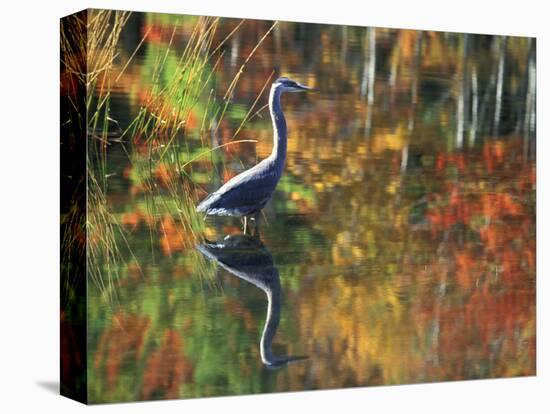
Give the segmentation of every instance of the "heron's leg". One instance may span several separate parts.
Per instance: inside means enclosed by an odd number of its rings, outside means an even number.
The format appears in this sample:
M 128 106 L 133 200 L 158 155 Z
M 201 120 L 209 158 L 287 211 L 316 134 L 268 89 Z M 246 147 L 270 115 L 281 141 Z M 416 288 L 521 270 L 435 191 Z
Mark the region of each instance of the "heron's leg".
M 243 232 L 246 236 L 247 232 L 247 216 L 245 216 L 247 215 L 243 216 Z
M 260 236 L 260 218 L 261 212 L 259 211 L 254 214 L 255 230 L 254 236 L 257 238 L 261 237 Z

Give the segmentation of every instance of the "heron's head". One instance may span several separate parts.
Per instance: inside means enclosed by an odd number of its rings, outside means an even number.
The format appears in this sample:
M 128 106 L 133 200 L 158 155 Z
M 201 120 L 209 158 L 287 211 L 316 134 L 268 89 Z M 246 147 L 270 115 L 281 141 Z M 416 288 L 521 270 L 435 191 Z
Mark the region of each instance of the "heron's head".
M 314 90 L 314 89 L 298 83 L 288 78 L 284 77 L 280 77 L 274 82 L 273 87 L 280 89 L 283 92 L 301 92 L 310 91 Z

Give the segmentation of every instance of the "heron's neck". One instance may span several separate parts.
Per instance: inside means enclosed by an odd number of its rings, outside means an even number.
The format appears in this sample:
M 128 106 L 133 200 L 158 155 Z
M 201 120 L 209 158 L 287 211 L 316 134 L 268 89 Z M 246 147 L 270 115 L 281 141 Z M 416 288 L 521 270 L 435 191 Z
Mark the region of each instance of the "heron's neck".
M 274 143 L 271 156 L 282 169 L 285 160 L 287 147 L 287 129 L 285 117 L 282 111 L 280 102 L 281 90 L 276 87 L 272 87 L 270 92 L 269 103 L 270 113 L 272 118 L 274 134 Z

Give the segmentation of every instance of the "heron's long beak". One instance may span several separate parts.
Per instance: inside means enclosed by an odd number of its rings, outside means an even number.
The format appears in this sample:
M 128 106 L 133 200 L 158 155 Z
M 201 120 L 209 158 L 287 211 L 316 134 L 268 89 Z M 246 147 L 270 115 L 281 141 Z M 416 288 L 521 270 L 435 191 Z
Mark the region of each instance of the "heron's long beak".
M 317 92 L 320 90 L 315 88 L 309 87 L 305 85 L 297 83 L 298 89 L 296 89 L 296 92 Z

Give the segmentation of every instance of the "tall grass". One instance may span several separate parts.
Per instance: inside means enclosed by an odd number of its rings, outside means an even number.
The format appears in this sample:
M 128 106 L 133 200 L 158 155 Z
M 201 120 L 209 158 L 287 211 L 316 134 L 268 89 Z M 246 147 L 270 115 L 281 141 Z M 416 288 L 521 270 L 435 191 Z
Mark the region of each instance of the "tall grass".
M 194 212 L 195 196 L 194 184 L 190 176 L 182 167 L 183 162 L 182 157 L 188 153 L 189 128 L 190 118 L 195 107 L 204 94 L 206 88 L 210 83 L 217 62 L 210 66 L 210 54 L 218 19 L 205 17 L 198 20 L 183 52 L 174 66 L 170 67 L 171 73 L 167 73 L 167 62 L 178 28 L 177 23 L 173 29 L 167 47 L 158 51 L 150 84 L 149 99 L 125 133 L 129 133 L 132 138 L 145 141 L 147 148 L 147 157 L 133 153 L 132 159 L 133 166 L 138 172 L 149 198 L 150 214 L 157 218 L 166 213 L 177 217 L 182 239 L 189 245 L 194 245 L 203 227 L 203 222 Z M 207 104 L 206 115 L 210 111 Z
M 107 185 L 107 149 L 112 121 L 109 116 L 111 91 L 111 80 L 119 37 L 130 13 L 104 10 L 90 10 L 79 17 L 62 22 L 69 26 L 61 28 L 61 54 L 64 59 L 63 64 L 66 72 L 77 79 L 78 84 L 85 86 L 79 93 L 69 97 L 75 113 L 80 119 L 71 119 L 70 122 L 79 122 L 82 126 L 73 128 L 76 139 L 86 139 L 85 145 L 79 143 L 75 148 L 85 148 L 86 164 L 84 183 L 73 196 L 72 208 L 62 219 L 62 223 L 66 223 L 62 237 L 62 250 L 68 254 L 79 251 L 76 247 L 81 246 L 86 249 L 85 255 L 87 273 L 100 288 L 102 292 L 112 300 L 113 284 L 117 277 L 122 256 L 117 241 L 120 235 L 124 236 L 120 226 L 109 209 L 106 201 Z M 69 287 L 71 283 L 71 276 L 78 273 L 70 270 L 69 276 L 63 279 Z M 86 136 L 77 136 L 77 131 L 82 131 Z M 81 105 L 79 99 L 85 102 Z
M 130 16 L 130 12 L 102 10 L 91 10 L 88 17 L 87 34 L 86 106 L 87 116 L 87 140 L 88 144 L 87 159 L 87 217 L 86 221 L 87 235 L 87 255 L 88 275 L 98 286 L 107 301 L 111 303 L 115 297 L 116 291 L 114 287 L 123 263 L 123 259 L 118 240 L 126 240 L 123 229 L 110 209 L 106 199 L 108 191 L 107 149 L 110 143 L 112 128 L 116 121 L 111 119 L 110 111 L 112 80 L 119 39 L 124 26 Z

